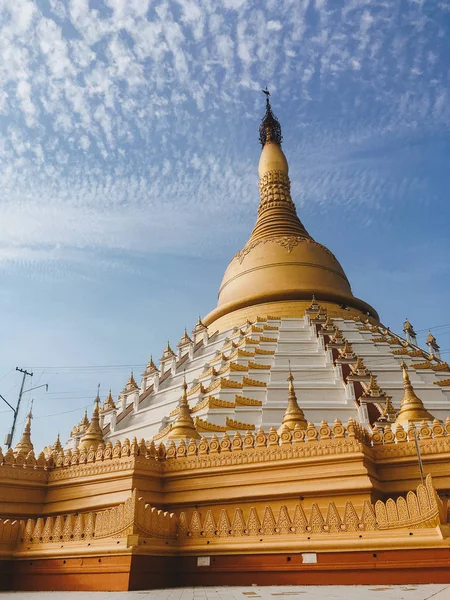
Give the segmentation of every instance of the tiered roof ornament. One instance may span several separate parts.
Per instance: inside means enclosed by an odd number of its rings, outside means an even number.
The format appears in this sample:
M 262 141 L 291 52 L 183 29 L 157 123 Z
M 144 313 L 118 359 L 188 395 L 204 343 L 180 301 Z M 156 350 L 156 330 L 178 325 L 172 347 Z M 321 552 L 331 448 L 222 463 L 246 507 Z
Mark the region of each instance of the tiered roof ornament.
M 103 404 L 102 409 L 104 411 L 112 410 L 116 409 L 116 405 L 113 399 L 111 388 L 108 395 Z
M 339 358 L 343 359 L 352 360 L 356 358 L 352 345 L 348 340 L 345 340 L 344 346 L 343 347 L 339 352 Z
M 363 397 L 367 397 L 378 398 L 385 395 L 384 394 L 384 393 L 380 386 L 377 384 L 375 376 L 372 374 L 370 374 L 369 384 L 366 387 L 363 393 Z
M 134 378 L 134 375 L 132 370 L 129 378 L 125 386 L 125 387 L 124 391 L 128 392 L 133 391 L 139 389 L 139 388 Z
M 71 431 L 71 437 L 83 434 L 86 431 L 90 424 L 90 422 L 87 415 L 87 409 L 86 409 L 83 417 L 79 424 L 74 426 Z
M 204 331 L 208 328 L 207 327 L 202 321 L 201 317 L 199 315 L 198 320 L 193 330 L 192 329 L 192 334 L 196 334 Z
M 193 341 L 190 337 L 187 332 L 187 330 L 185 327 L 184 332 L 177 346 L 178 348 L 182 348 L 193 343 Z
M 169 341 L 168 341 L 166 347 L 160 360 L 163 362 L 173 358 L 176 356 L 171 347 Z
M 317 302 L 314 294 L 313 294 L 311 303 L 307 308 L 305 312 L 308 314 L 311 313 L 315 313 L 319 312 L 320 308 L 321 308 L 319 303 Z
M 187 385 L 186 380 L 184 377 L 182 386 L 183 392 L 179 402 L 179 411 L 173 426 L 168 435 L 168 439 L 192 439 L 190 438 L 199 439 L 201 437 L 196 428 L 190 410 L 187 397 Z
M 405 334 L 406 340 L 410 343 L 417 345 L 416 333 L 412 325 L 406 317 L 404 324 L 403 330 Z
M 289 383 L 288 404 L 280 427 L 278 433 L 280 434 L 284 427 L 286 426 L 290 429 L 294 429 L 297 424 L 303 429 L 306 429 L 308 425 L 303 412 L 298 404 L 294 386 L 294 378 L 290 368 L 288 379 Z
M 440 359 L 440 347 L 437 343 L 436 339 L 431 332 L 430 330 L 427 339 L 427 346 L 429 347 L 430 353 L 434 358 Z
M 408 373 L 408 368 L 404 361 L 402 361 L 401 366 L 403 375 L 404 395 L 401 401 L 400 410 L 396 419 L 396 424 L 400 424 L 404 425 L 410 422 L 432 421 L 434 418 L 426 409 L 421 399 L 416 394 L 410 380 Z
M 354 365 L 350 365 L 350 369 L 351 369 L 353 375 L 356 375 L 361 377 L 368 376 L 369 372 L 361 357 L 357 355 L 357 359 L 355 364 Z
M 22 436 L 20 440 L 16 445 L 14 449 L 14 455 L 23 454 L 27 454 L 34 449 L 33 445 L 31 441 L 31 421 L 33 417 L 32 414 L 32 409 L 30 408 L 25 425 Z
M 99 444 L 103 442 L 103 432 L 100 426 L 99 414 L 100 408 L 100 398 L 98 393 L 93 404 L 95 404 L 90 424 L 86 432 L 82 438 L 79 445 L 80 450 L 82 449 L 89 450 L 92 446 L 95 450 Z
M 151 354 L 150 359 L 142 376 L 151 375 L 157 372 L 159 372 L 159 369 L 156 367 Z

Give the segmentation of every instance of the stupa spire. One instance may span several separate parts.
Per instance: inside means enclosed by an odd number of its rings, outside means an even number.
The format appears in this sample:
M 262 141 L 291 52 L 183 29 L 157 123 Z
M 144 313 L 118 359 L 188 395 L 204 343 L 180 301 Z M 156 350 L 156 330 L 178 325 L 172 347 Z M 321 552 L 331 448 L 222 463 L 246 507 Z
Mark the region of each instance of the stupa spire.
M 288 379 L 289 383 L 288 404 L 279 430 L 279 434 L 285 425 L 290 429 L 294 429 L 297 424 L 303 429 L 306 429 L 308 425 L 303 412 L 298 404 L 294 386 L 294 379 L 290 367 Z
M 272 142 L 281 145 L 282 137 L 281 127 L 280 123 L 274 114 L 270 102 L 270 93 L 266 86 L 266 90 L 262 90 L 266 97 L 266 112 L 261 122 L 259 130 L 260 134 L 259 138 L 262 146 L 264 146 L 268 142 Z
M 22 453 L 27 454 L 34 448 L 31 439 L 31 421 L 33 417 L 32 412 L 32 404 L 28 413 L 26 423 L 20 441 L 16 445 L 14 449 L 14 454 L 16 455 Z
M 201 437 L 196 428 L 191 414 L 187 398 L 187 385 L 185 377 L 184 377 L 182 386 L 183 392 L 179 402 L 179 411 L 174 424 L 168 436 L 169 439 L 192 439 L 190 438 L 199 439 Z
M 257 221 L 250 237 L 249 244 L 256 240 L 277 235 L 293 235 L 311 239 L 297 215 L 296 208 L 292 200 L 290 192 L 290 181 L 288 175 L 289 169 L 287 160 L 281 148 L 282 135 L 280 123 L 273 113 L 270 103 L 268 90 L 262 90 L 266 95 L 266 112 L 261 122 L 259 130 L 260 134 L 260 141 L 263 146 L 258 168 L 260 179 L 259 185 L 260 195 L 260 202 Z
M 424 420 L 429 421 L 435 419 L 426 409 L 421 399 L 416 394 L 409 378 L 407 365 L 402 361 L 401 365 L 403 376 L 404 395 L 400 405 L 400 410 L 396 419 L 396 424 L 406 424 L 410 422 L 420 422 Z
M 100 399 L 98 392 L 94 402 L 94 408 L 90 424 L 80 442 L 79 447 L 81 449 L 89 450 L 92 446 L 95 450 L 99 444 L 103 442 L 103 434 L 102 430 L 100 426 L 99 411 Z

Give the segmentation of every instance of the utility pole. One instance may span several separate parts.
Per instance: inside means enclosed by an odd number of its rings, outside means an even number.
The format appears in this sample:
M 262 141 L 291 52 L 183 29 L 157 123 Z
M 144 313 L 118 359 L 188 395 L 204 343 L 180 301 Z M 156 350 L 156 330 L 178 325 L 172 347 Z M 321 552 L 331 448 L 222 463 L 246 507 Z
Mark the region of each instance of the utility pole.
M 23 394 L 43 387 L 48 391 L 48 384 L 44 384 L 36 386 L 27 390 L 23 390 L 25 381 L 27 375 L 31 377 L 33 376 L 33 373 L 20 368 L 16 367 L 16 371 L 23 373 L 23 377 L 16 408 L 14 408 L 0 393 L 0 398 L 10 407 L 14 414 L 13 422 L 11 430 L 7 435 L 4 443 L 8 449 L 11 447 L 13 439 L 16 423 L 22 397 Z
M 16 367 L 16 371 L 22 372 L 23 376 L 21 386 L 19 393 L 17 405 L 14 414 L 13 422 L 11 430 L 7 440 L 7 447 L 10 448 L 12 444 L 18 414 L 23 393 L 23 390 L 27 374 L 30 377 L 34 376 L 32 372 L 28 372 L 27 370 Z

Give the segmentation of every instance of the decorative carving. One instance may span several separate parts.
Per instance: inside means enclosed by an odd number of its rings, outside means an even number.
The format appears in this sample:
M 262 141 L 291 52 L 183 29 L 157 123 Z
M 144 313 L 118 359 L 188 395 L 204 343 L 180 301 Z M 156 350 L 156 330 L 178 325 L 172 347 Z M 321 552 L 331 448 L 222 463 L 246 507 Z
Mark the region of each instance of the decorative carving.
M 226 429 L 237 430 L 247 431 L 255 429 L 255 425 L 251 424 L 247 424 L 227 417 L 226 420 Z

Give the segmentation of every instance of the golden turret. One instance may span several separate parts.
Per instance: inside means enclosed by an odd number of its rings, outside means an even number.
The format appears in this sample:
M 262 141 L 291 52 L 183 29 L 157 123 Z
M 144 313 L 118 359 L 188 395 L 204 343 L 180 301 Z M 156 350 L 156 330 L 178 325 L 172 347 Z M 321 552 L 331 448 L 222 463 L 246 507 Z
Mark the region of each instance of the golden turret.
M 430 353 L 432 357 L 440 359 L 440 347 L 437 342 L 436 339 L 431 332 L 430 330 L 427 339 L 427 346 L 429 347 Z
M 290 369 L 288 379 L 289 383 L 288 404 L 280 427 L 278 431 L 279 435 L 285 425 L 290 429 L 294 429 L 297 424 L 303 429 L 306 429 L 308 425 L 303 412 L 299 406 L 297 400 L 294 387 L 294 378 Z
M 410 381 L 406 364 L 402 361 L 401 366 L 403 373 L 404 396 L 401 402 L 400 409 L 396 419 L 396 424 L 400 424 L 404 425 L 410 422 L 420 422 L 424 420 L 429 421 L 433 420 L 434 418 L 426 409 L 421 399 L 416 394 Z
M 183 383 L 183 393 L 179 403 L 179 409 L 177 417 L 169 434 L 168 435 L 168 439 L 200 439 L 200 435 L 197 430 L 191 415 L 187 397 L 187 385 L 185 377 Z
M 107 397 L 103 404 L 102 409 L 104 411 L 116 409 L 116 406 L 112 396 L 112 393 L 111 388 Z
M 189 345 L 193 343 L 193 341 L 190 337 L 187 332 L 187 330 L 185 327 L 184 332 L 177 346 L 179 348 L 181 348 L 187 345 Z
M 20 440 L 16 445 L 14 449 L 14 455 L 22 454 L 27 454 L 34 449 L 33 445 L 31 441 L 31 428 L 32 410 L 30 409 L 23 432 L 22 436 Z
M 195 334 L 203 331 L 208 328 L 206 327 L 207 326 L 203 323 L 201 318 L 199 315 L 198 320 L 193 330 L 192 329 L 192 334 L 196 335 Z
M 124 392 L 128 392 L 133 391 L 139 389 L 139 388 L 134 378 L 133 370 L 132 372 L 131 370 L 130 376 L 128 380 L 125 385 L 125 387 L 122 393 Z
M 156 367 L 151 354 L 150 359 L 142 376 L 147 375 L 149 375 L 157 372 L 160 370 Z
M 98 394 L 95 400 L 95 405 L 90 424 L 80 442 L 79 447 L 80 451 L 82 449 L 89 450 L 92 446 L 95 450 L 99 444 L 103 442 L 103 433 L 99 421 L 99 412 L 100 398 Z
M 254 318 L 265 310 L 268 314 L 286 317 L 303 317 L 313 294 L 319 301 L 333 304 L 333 316 L 345 315 L 345 309 L 349 307 L 378 319 L 376 311 L 366 303 L 354 297 L 348 280 L 339 262 L 331 252 L 312 238 L 298 217 L 295 205 L 291 197 L 288 163 L 281 147 L 282 138 L 280 125 L 273 113 L 267 97 L 266 112 L 260 127 L 260 138 L 262 149 L 259 165 L 259 178 L 260 201 L 256 223 L 248 241 L 242 250 L 236 254 L 226 270 L 219 292 L 217 308 L 205 318 L 205 323 L 220 330 L 238 325 L 246 318 Z
M 175 354 L 171 348 L 170 345 L 169 340 L 166 347 L 160 360 L 162 361 L 175 357 Z

